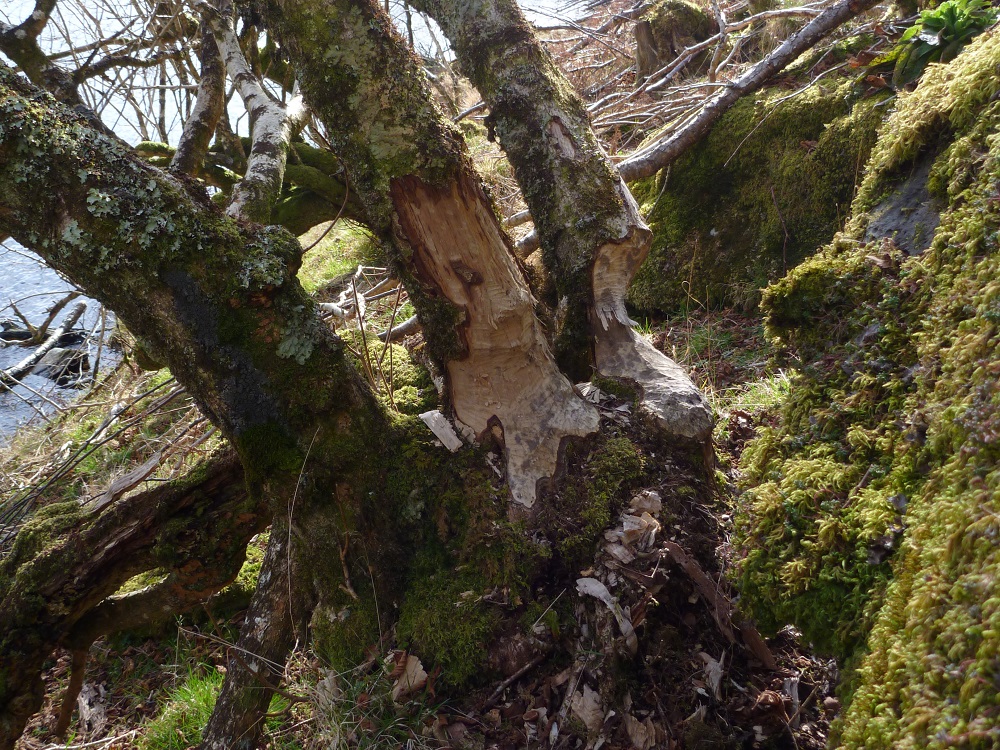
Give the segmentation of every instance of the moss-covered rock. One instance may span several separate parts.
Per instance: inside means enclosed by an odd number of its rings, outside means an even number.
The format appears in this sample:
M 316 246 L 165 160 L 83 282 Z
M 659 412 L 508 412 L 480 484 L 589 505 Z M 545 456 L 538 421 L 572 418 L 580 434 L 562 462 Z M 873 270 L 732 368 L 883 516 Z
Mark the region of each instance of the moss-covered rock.
M 720 121 L 705 140 L 656 177 L 631 185 L 654 233 L 652 251 L 632 283 L 627 301 L 642 311 L 670 313 L 702 304 L 733 304 L 750 309 L 759 302 L 759 290 L 832 238 L 847 216 L 855 186 L 875 140 L 876 127 L 886 111 L 878 99 L 859 99 L 850 82 L 822 82 L 794 96 L 779 86 L 740 101 Z
M 676 58 L 687 48 L 705 40 L 718 31 L 718 25 L 707 9 L 687 0 L 660 0 L 653 4 L 635 28 L 637 48 L 637 73 L 640 78 L 645 78 Z M 688 70 L 696 70 L 703 65 L 708 53 L 704 52 L 694 57 L 688 65 Z
M 1000 34 L 985 34 L 949 66 L 933 67 L 913 95 L 902 96 L 875 149 L 846 234 L 765 293 L 772 331 L 800 361 L 780 427 L 765 431 L 743 456 L 749 483 L 742 523 L 744 601 L 773 625 L 791 619 L 817 642 L 855 660 L 848 707 L 834 742 L 845 748 L 996 747 L 1000 739 L 1000 613 L 998 536 L 1000 532 L 1000 347 L 1000 192 L 1000 102 L 993 101 L 1000 58 Z M 912 175 L 924 181 L 927 193 L 941 200 L 940 222 L 926 251 L 907 257 L 889 237 L 873 236 L 870 221 Z

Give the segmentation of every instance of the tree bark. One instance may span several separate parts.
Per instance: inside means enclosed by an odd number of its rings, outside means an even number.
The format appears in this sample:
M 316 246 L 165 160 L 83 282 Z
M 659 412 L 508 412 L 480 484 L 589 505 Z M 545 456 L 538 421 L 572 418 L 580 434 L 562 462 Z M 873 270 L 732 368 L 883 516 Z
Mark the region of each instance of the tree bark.
M 238 569 L 247 541 L 263 525 L 257 502 L 248 497 L 241 481 L 242 471 L 234 455 L 202 468 L 201 475 L 115 501 L 105 508 L 89 511 L 73 502 L 42 508 L 20 533 L 10 554 L 0 562 L 0 709 L 0 748 L 11 748 L 31 715 L 40 707 L 43 696 L 40 672 L 44 661 L 60 643 L 80 646 L 103 632 L 115 632 L 118 622 L 105 620 L 99 628 L 84 624 L 86 615 L 134 575 L 161 566 L 183 569 L 194 561 L 203 571 L 219 567 Z M 189 582 L 207 596 L 215 591 L 190 577 Z M 222 559 L 235 554 L 235 560 Z
M 342 160 L 366 210 L 368 226 L 394 251 L 392 260 L 416 305 L 430 348 L 443 366 L 453 415 L 482 437 L 494 422 L 503 430 L 512 498 L 528 509 L 535 503 L 537 482 L 555 473 L 559 448 L 565 437 L 589 435 L 599 426 L 596 410 L 578 398 L 550 354 L 525 281 L 512 255 L 509 243 L 469 161 L 461 136 L 444 120 L 432 102 L 418 63 L 377 3 L 360 0 L 271 0 L 260 3 L 261 13 L 291 59 L 308 103 L 325 126 L 333 147 Z
M 211 718 L 203 733 L 202 748 L 206 750 L 257 750 L 262 736 L 264 717 L 273 695 L 282 678 L 285 661 L 299 633 L 303 633 L 313 606 L 312 597 L 304 583 L 306 576 L 296 563 L 298 559 L 289 547 L 290 537 L 287 519 L 279 515 L 274 518 L 258 585 L 237 644 L 231 648 L 227 664 L 227 677 Z
M 269 514 L 288 512 L 285 503 L 297 493 L 301 509 L 321 508 L 329 514 L 330 497 L 337 497 L 338 512 L 331 515 L 333 528 L 367 527 L 391 549 L 394 530 L 386 521 L 367 523 L 369 515 L 349 488 L 376 486 L 383 451 L 390 453 L 396 436 L 379 404 L 346 357 L 343 346 L 317 321 L 312 302 L 295 279 L 300 250 L 296 240 L 277 228 L 235 224 L 195 190 L 140 161 L 125 145 L 96 131 L 0 65 L 0 228 L 47 259 L 87 292 L 109 306 L 173 373 L 236 449 L 244 466 L 249 495 L 240 481 L 218 491 L 247 499 L 219 519 L 220 527 L 247 539 L 259 526 L 260 508 L 270 501 Z M 156 566 L 156 554 L 168 554 L 193 524 L 190 517 L 175 523 L 161 541 L 156 520 L 169 513 L 126 498 L 96 513 L 92 523 L 72 505 L 46 525 L 46 511 L 39 518 L 46 535 L 25 529 L 15 542 L 24 550 L 36 540 L 50 539 L 51 547 L 5 558 L 0 576 L 0 621 L 8 618 L 0 646 L 0 747 L 9 747 L 40 700 L 39 664 L 75 623 L 134 574 Z M 80 560 L 97 554 L 97 559 L 85 565 Z M 183 553 L 176 566 L 183 571 Z
M 490 107 L 489 122 L 511 162 L 539 234 L 545 260 L 559 294 L 556 350 L 561 366 L 575 378 L 589 379 L 592 367 L 603 375 L 626 379 L 640 386 L 643 406 L 670 434 L 704 441 L 712 430 L 712 411 L 684 371 L 634 331 L 623 302 L 627 285 L 647 255 L 651 235 L 629 190 L 608 161 L 591 128 L 585 106 L 536 37 L 514 0 L 421 0 L 415 5 L 436 19 L 451 41 L 464 73 L 470 77 Z
M 225 67 L 213 35 L 207 24 L 203 24 L 199 54 L 201 73 L 195 104 L 190 116 L 186 122 L 170 165 L 172 171 L 195 175 L 203 166 L 205 157 L 225 106 Z

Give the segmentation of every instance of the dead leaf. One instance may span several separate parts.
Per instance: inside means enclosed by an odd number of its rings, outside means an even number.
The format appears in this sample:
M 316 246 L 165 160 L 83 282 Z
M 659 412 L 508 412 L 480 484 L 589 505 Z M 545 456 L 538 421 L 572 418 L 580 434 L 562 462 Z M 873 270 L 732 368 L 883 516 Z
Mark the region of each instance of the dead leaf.
M 629 713 L 626 713 L 624 719 L 626 731 L 633 747 L 637 750 L 650 750 L 656 745 L 656 732 L 652 720 L 648 717 L 641 722 Z
M 619 542 L 615 542 L 607 545 L 604 548 L 607 553 L 623 564 L 627 565 L 635 560 L 635 555 Z
M 586 726 L 590 735 L 595 735 L 599 733 L 603 724 L 603 711 L 601 707 L 599 694 L 585 685 L 582 691 L 574 695 L 571 704 L 572 711 Z
M 640 515 L 645 512 L 655 516 L 662 511 L 662 499 L 659 493 L 651 489 L 646 489 L 634 496 L 630 503 L 630 510 L 635 514 Z
M 576 389 L 581 398 L 590 403 L 595 404 L 599 404 L 602 400 L 606 398 L 605 394 L 596 386 L 589 382 L 587 383 L 577 383 Z
M 420 661 L 416 656 L 410 655 L 406 659 L 404 669 L 392 689 L 391 697 L 394 702 L 399 702 L 399 700 L 423 688 L 427 684 L 428 673 L 424 670 Z
M 581 578 L 576 581 L 579 594 L 589 595 L 600 600 L 611 610 L 625 639 L 626 644 L 633 655 L 637 654 L 638 640 L 630 618 L 614 598 L 602 582 L 593 578 Z
M 623 527 L 622 536 L 625 544 L 634 544 L 645 535 L 649 524 L 644 517 L 626 514 L 622 518 Z

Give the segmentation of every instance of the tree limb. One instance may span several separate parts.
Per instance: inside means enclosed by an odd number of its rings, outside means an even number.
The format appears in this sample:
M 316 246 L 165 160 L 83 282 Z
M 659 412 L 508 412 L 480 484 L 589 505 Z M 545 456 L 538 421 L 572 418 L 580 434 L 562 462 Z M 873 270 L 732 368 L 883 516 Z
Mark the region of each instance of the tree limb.
M 201 67 L 201 78 L 194 107 L 186 122 L 169 168 L 175 172 L 193 174 L 203 165 L 209 146 L 223 112 L 225 101 L 225 67 L 212 31 L 203 23 L 199 56 Z
M 308 114 L 301 97 L 296 94 L 288 104 L 282 104 L 267 92 L 246 60 L 233 27 L 231 16 L 225 12 L 226 3 L 221 3 L 223 12 L 201 1 L 200 6 L 214 35 L 228 72 L 243 100 L 253 125 L 252 142 L 245 177 L 235 186 L 227 212 L 228 216 L 268 224 L 271 211 L 276 202 L 281 189 L 289 146 L 292 138 L 305 124 Z
M 249 497 L 243 482 L 241 465 L 231 453 L 201 466 L 183 479 L 115 501 L 103 509 L 87 512 L 74 503 L 46 507 L 28 522 L 9 555 L 0 562 L 0 663 L 0 748 L 11 748 L 29 717 L 40 707 L 42 696 L 40 673 L 43 663 L 53 649 L 65 641 L 84 617 L 134 575 L 173 562 L 179 567 L 210 548 L 214 557 L 206 559 L 210 566 L 246 543 L 268 518 L 260 513 L 260 503 Z M 104 619 L 108 629 L 115 630 L 115 621 Z M 91 628 L 87 636 L 100 632 Z
M 877 4 L 877 0 L 841 0 L 816 16 L 797 32 L 788 38 L 769 55 L 737 79 L 727 85 L 703 107 L 701 111 L 684 126 L 672 135 L 641 150 L 618 165 L 618 171 L 627 182 L 651 176 L 671 163 L 708 133 L 712 126 L 743 96 L 758 90 L 775 75 L 830 33 L 847 21 Z

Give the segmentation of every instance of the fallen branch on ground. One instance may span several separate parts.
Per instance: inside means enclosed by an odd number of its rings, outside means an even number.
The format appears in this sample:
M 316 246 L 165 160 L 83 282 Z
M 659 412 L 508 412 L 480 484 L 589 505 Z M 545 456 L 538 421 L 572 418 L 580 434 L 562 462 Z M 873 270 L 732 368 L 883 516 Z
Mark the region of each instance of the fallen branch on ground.
M 736 80 L 728 84 L 686 125 L 665 139 L 655 142 L 617 165 L 623 180 L 632 181 L 651 176 L 668 165 L 708 133 L 716 122 L 743 96 L 758 90 L 775 75 L 830 33 L 852 18 L 877 4 L 877 0 L 841 0 L 814 18 L 801 29 L 787 39 L 773 52 Z

